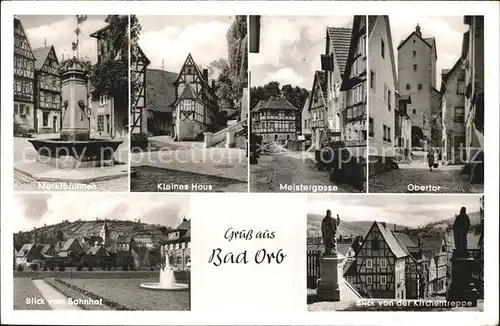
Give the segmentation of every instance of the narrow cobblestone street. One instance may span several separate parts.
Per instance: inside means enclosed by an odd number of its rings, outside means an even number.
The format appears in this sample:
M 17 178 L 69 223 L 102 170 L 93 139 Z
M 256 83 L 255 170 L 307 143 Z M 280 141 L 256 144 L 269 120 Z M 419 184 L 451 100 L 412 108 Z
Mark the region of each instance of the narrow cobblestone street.
M 478 185 L 470 183 L 465 175 L 461 175 L 462 166 L 457 165 L 445 166 L 440 166 L 430 172 L 427 164 L 419 162 L 415 162 L 408 164 L 400 164 L 398 169 L 380 173 L 369 178 L 368 185 L 370 193 L 465 193 L 482 193 L 484 188 L 482 184 Z M 415 186 L 424 187 L 424 189 L 415 189 Z
M 251 192 L 299 192 L 280 189 L 283 185 L 296 185 L 329 187 L 336 186 L 338 190 L 329 192 L 352 193 L 356 193 L 361 192 L 348 184 L 337 184 L 330 182 L 327 171 L 318 171 L 310 153 L 300 152 L 286 152 L 284 153 L 278 153 L 270 155 L 262 155 L 259 160 L 257 165 L 250 165 L 250 188 Z M 309 190 L 305 192 L 313 192 Z

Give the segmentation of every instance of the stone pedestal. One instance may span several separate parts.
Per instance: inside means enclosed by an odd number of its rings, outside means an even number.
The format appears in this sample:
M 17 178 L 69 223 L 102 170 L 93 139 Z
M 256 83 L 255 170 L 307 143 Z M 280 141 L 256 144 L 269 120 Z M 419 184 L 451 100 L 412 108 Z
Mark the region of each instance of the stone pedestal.
M 231 131 L 227 131 L 229 132 L 226 132 L 226 142 L 225 147 L 228 148 L 233 148 L 235 144 L 235 132 Z
M 68 141 L 87 141 L 90 137 L 90 122 L 85 113 L 78 105 L 79 100 L 83 101 L 85 109 L 88 105 L 88 91 L 87 84 L 88 80 L 86 72 L 77 69 L 73 69 L 61 73 L 62 87 L 62 103 L 67 102 L 67 108 L 63 109 L 62 124 L 60 135 L 61 140 Z
M 457 255 L 456 250 L 453 253 L 451 260 L 452 264 L 452 268 L 451 283 L 447 293 L 447 301 L 464 301 L 471 302 L 473 306 L 477 306 L 477 297 L 478 299 L 477 291 L 473 282 L 472 281 L 472 273 L 474 265 L 474 259 L 471 257 L 462 257 L 463 255 Z
M 209 132 L 205 132 L 204 135 L 204 147 L 207 148 L 211 147 L 212 143 L 212 139 L 213 133 Z
M 340 293 L 339 282 L 342 278 L 343 274 L 341 269 L 346 258 L 336 255 L 328 255 L 320 257 L 320 279 L 318 280 L 317 293 L 317 299 L 321 301 L 340 301 Z

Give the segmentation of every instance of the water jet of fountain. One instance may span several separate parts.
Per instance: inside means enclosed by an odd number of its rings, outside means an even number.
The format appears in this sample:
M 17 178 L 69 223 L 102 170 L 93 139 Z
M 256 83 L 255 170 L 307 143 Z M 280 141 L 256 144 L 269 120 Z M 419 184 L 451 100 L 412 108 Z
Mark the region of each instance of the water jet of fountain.
M 160 246 L 161 260 L 161 265 L 159 279 L 159 283 L 144 283 L 140 285 L 140 287 L 149 289 L 160 290 L 171 290 L 169 291 L 178 290 L 188 290 L 188 284 L 176 283 L 174 271 L 170 265 L 169 256 L 167 250 L 166 245 Z

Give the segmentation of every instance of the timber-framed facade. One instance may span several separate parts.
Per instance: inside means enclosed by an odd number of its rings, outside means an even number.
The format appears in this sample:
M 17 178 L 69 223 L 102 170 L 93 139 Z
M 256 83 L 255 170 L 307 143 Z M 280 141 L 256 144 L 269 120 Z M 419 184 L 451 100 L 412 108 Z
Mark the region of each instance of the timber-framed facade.
M 130 68 L 131 70 L 131 77 L 134 81 L 137 89 L 133 90 L 135 93 L 134 101 L 131 105 L 131 133 L 135 134 L 140 133 L 148 133 L 147 122 L 146 102 L 147 96 L 147 68 L 151 61 L 146 56 L 138 44 L 131 45 L 132 50 L 136 51 L 136 59 L 132 64 Z
M 174 140 L 193 140 L 198 138 L 205 132 L 212 132 L 216 131 L 216 120 L 218 111 L 217 96 L 215 93 L 213 85 L 209 85 L 207 68 L 202 72 L 194 60 L 191 54 L 189 53 L 174 83 L 175 90 L 176 89 L 172 115 L 174 126 Z
M 36 130 L 36 119 L 34 105 L 34 93 L 35 71 L 35 59 L 28 39 L 21 22 L 18 18 L 14 18 L 14 83 L 13 87 L 14 91 L 14 122 L 25 126 L 25 128 Z
M 59 64 L 55 50 L 53 46 L 34 49 L 33 53 L 36 59 L 35 64 L 35 95 L 36 131 L 39 133 L 56 133 L 60 131 L 62 118 L 61 113 L 61 79 L 58 72 L 58 66 Z

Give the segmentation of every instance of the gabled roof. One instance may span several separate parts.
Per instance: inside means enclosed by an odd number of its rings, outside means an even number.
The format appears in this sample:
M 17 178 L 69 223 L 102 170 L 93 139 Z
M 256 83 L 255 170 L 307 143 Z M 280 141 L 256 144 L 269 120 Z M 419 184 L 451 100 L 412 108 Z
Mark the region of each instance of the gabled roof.
M 175 102 L 176 92 L 174 84 L 173 84 L 177 78 L 177 73 L 155 69 L 147 69 L 146 73 L 147 95 L 148 100 L 146 105 L 149 110 L 164 112 L 171 112 L 171 105 Z
M 442 71 L 441 86 L 440 93 L 443 95 L 446 89 L 446 83 L 450 77 L 451 76 L 452 76 L 457 69 L 458 68 L 460 67 L 462 62 L 461 58 L 458 58 L 454 65 L 451 69 L 443 69 Z
M 327 91 L 327 87 L 326 72 L 324 71 L 316 71 L 314 77 L 311 95 L 312 98 L 315 94 L 314 91 L 316 88 L 317 83 L 321 91 L 321 96 L 323 100 L 325 107 L 327 102 L 326 99 Z M 309 109 L 311 108 L 310 107 L 313 102 L 314 101 L 309 101 Z
M 53 46 L 45 46 L 47 47 L 42 47 L 33 49 L 33 54 L 35 58 L 35 70 L 40 70 L 43 66 Z
M 257 112 L 261 109 L 266 105 L 267 101 L 263 100 L 260 100 L 255 106 L 252 110 L 252 112 Z
M 360 33 L 361 30 L 367 26 L 362 26 L 362 22 L 366 20 L 366 16 L 357 16 L 359 15 L 355 16 L 354 15 L 352 31 L 352 35 L 350 39 L 349 51 L 346 62 L 345 70 L 342 76 L 342 81 L 341 90 L 343 91 L 347 90 L 351 87 L 351 83 L 350 74 L 352 65 L 354 61 L 358 43 L 360 38 L 354 36 Z M 361 37 L 366 37 L 366 33 L 362 33 Z
M 409 254 L 408 250 L 401 244 L 395 236 L 392 231 L 383 226 L 382 223 L 378 222 L 375 221 L 374 223 L 377 227 L 392 253 L 394 254 L 396 258 L 402 258 L 408 256 Z
M 25 31 L 21 21 L 17 18 L 14 17 L 14 29 L 17 23 L 17 26 L 18 24 L 21 30 L 22 30 L 29 48 L 29 51 L 33 57 L 34 60 L 34 58 L 32 48 L 27 35 Z
M 370 32 L 369 36 L 370 38 L 373 31 L 373 30 L 377 23 L 379 23 L 379 19 L 383 19 L 385 23 L 386 28 L 387 40 L 388 44 L 387 45 L 387 49 L 390 55 L 390 58 L 393 76 L 394 80 L 394 84 L 397 88 L 398 83 L 396 67 L 396 63 L 393 48 L 393 44 L 392 35 L 389 17 L 388 15 L 385 15 L 381 16 L 369 16 L 369 24 L 373 25 L 369 28 Z
M 327 36 L 330 42 L 330 46 L 332 47 L 334 55 L 338 65 L 339 71 L 341 75 L 343 74 L 345 69 L 351 41 L 352 33 L 352 28 L 327 27 Z
M 27 255 L 30 252 L 34 245 L 34 243 L 29 243 L 27 244 L 23 244 L 22 246 L 17 252 L 16 256 L 19 257 L 23 257 Z
M 182 222 L 176 229 L 177 230 L 190 230 L 190 220 L 185 218 L 184 218 Z
M 395 237 L 406 247 L 416 247 L 416 246 L 407 234 L 394 232 Z
M 287 110 L 298 111 L 298 109 L 291 104 L 286 98 L 279 96 L 271 96 L 268 100 L 263 103 L 260 103 L 264 101 L 259 102 L 254 110 L 254 112 L 259 111 L 263 109 L 270 110 Z
M 41 251 L 41 254 L 46 255 L 48 251 L 52 248 L 53 248 L 53 246 L 49 244 L 45 244 L 44 246 L 43 244 L 43 247 Z
M 196 94 L 193 90 L 189 83 L 185 85 L 185 87 L 182 94 L 179 96 L 178 100 L 185 99 L 196 99 L 198 98 Z
M 310 103 L 311 92 L 308 92 L 308 94 L 306 100 L 302 109 L 302 111 L 307 110 L 309 110 L 309 105 L 310 107 L 309 101 Z
M 101 248 L 104 248 L 101 246 L 93 246 L 95 247 L 91 247 L 87 252 L 87 255 L 94 255 L 98 253 Z M 106 255 L 108 255 L 107 251 L 105 250 Z
M 130 244 L 132 240 L 132 237 L 127 235 L 118 235 L 118 236 L 115 242 L 117 244 Z
M 414 31 L 410 34 L 409 34 L 407 38 L 400 42 L 400 43 L 397 48 L 398 51 L 410 38 L 414 35 L 421 40 L 428 46 L 432 49 L 434 49 L 434 51 L 437 61 L 437 51 L 435 39 L 436 38 L 432 37 L 424 38 Z
M 420 237 L 420 248 L 424 250 L 425 251 L 436 253 L 440 253 L 442 251 L 443 243 L 443 238 L 439 237 Z M 419 241 L 419 237 L 410 237 L 417 248 Z
M 78 242 L 76 238 L 71 238 L 67 240 L 66 240 L 62 246 L 61 251 L 68 251 L 71 246 L 75 240 L 78 244 Z

